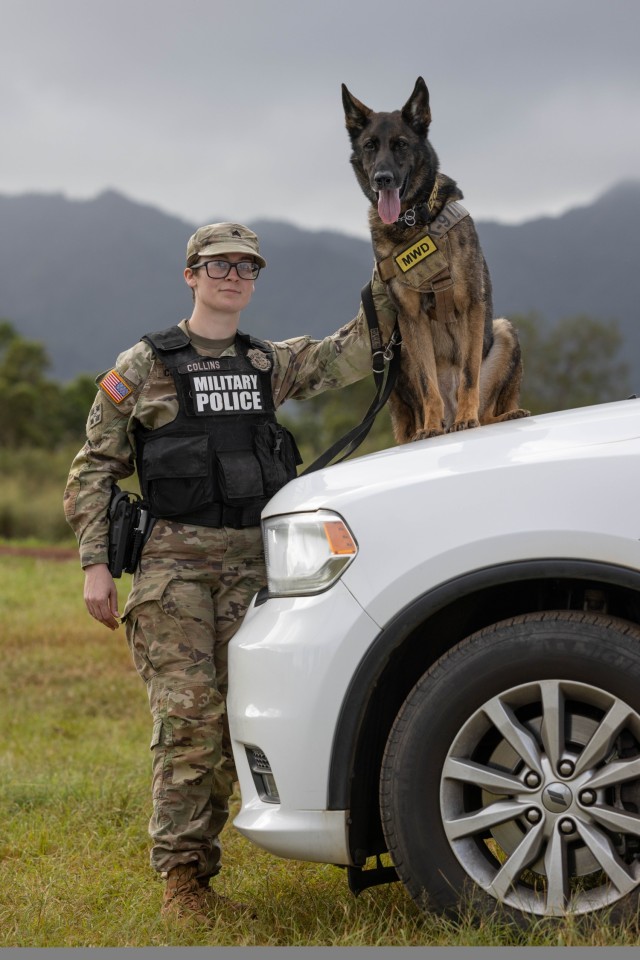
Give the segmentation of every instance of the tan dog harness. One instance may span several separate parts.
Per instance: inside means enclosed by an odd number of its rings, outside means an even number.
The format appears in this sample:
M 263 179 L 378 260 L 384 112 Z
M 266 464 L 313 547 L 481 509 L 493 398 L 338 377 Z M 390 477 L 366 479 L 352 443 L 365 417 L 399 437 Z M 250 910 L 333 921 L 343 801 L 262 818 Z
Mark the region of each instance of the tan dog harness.
M 469 215 L 468 211 L 457 200 L 446 204 L 441 211 L 428 225 L 428 232 L 417 238 L 407 247 L 403 245 L 396 247 L 392 254 L 376 264 L 379 275 L 385 283 L 393 279 L 420 292 L 432 292 L 435 296 L 436 319 L 444 322 L 453 316 L 453 283 L 449 263 L 447 233 L 456 224 Z

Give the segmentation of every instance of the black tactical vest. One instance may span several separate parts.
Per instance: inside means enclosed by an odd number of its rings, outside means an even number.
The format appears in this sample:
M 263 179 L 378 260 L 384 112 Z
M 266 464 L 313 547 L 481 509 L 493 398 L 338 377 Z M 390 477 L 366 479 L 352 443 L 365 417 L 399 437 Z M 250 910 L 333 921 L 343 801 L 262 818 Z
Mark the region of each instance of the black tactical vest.
M 206 358 L 197 353 L 186 334 L 176 325 L 165 330 L 142 336 L 174 378 L 179 405 L 178 416 L 169 424 L 152 431 L 139 425 L 136 431 L 138 473 L 142 493 L 154 517 L 180 522 L 215 527 L 227 526 L 237 528 L 258 525 L 262 508 L 285 483 L 296 476 L 296 465 L 302 462 L 294 438 L 276 419 L 271 386 L 272 354 L 267 344 L 241 333 L 235 337 L 236 357 Z

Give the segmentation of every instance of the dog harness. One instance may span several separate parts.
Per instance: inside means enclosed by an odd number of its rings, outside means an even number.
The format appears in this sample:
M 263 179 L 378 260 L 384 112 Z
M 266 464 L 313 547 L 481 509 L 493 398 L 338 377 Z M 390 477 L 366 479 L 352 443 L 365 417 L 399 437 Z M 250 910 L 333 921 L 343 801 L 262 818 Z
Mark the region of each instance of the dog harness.
M 438 215 L 426 225 L 427 232 L 417 238 L 408 246 L 403 245 L 396 247 L 392 254 L 376 264 L 379 275 L 385 283 L 393 279 L 420 292 L 432 292 L 435 297 L 436 319 L 444 322 L 453 315 L 453 281 L 449 265 L 448 246 L 446 235 L 452 227 L 468 216 L 469 212 L 457 201 L 451 201 L 444 206 Z M 405 222 L 411 226 L 406 211 Z

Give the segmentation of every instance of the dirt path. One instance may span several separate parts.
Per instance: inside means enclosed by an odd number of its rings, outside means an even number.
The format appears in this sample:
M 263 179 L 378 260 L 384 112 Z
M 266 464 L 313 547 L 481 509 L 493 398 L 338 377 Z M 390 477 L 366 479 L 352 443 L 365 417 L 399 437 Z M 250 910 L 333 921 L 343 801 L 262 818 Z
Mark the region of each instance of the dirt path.
M 33 547 L 5 545 L 0 545 L 0 556 L 31 556 L 40 559 L 63 561 L 78 560 L 78 551 L 74 548 L 59 547 L 51 546 Z

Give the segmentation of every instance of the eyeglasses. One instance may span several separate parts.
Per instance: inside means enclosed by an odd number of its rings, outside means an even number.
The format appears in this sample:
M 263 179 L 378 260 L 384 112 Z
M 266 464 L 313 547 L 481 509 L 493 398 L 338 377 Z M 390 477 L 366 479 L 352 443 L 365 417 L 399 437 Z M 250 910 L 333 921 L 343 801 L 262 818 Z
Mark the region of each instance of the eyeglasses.
M 258 276 L 261 268 L 259 264 L 254 261 L 248 260 L 243 260 L 236 263 L 232 263 L 226 260 L 220 260 L 216 259 L 192 266 L 191 269 L 194 270 L 204 267 L 209 278 L 214 279 L 225 279 L 229 274 L 231 269 L 235 267 L 238 277 L 242 279 L 247 279 L 255 280 Z

